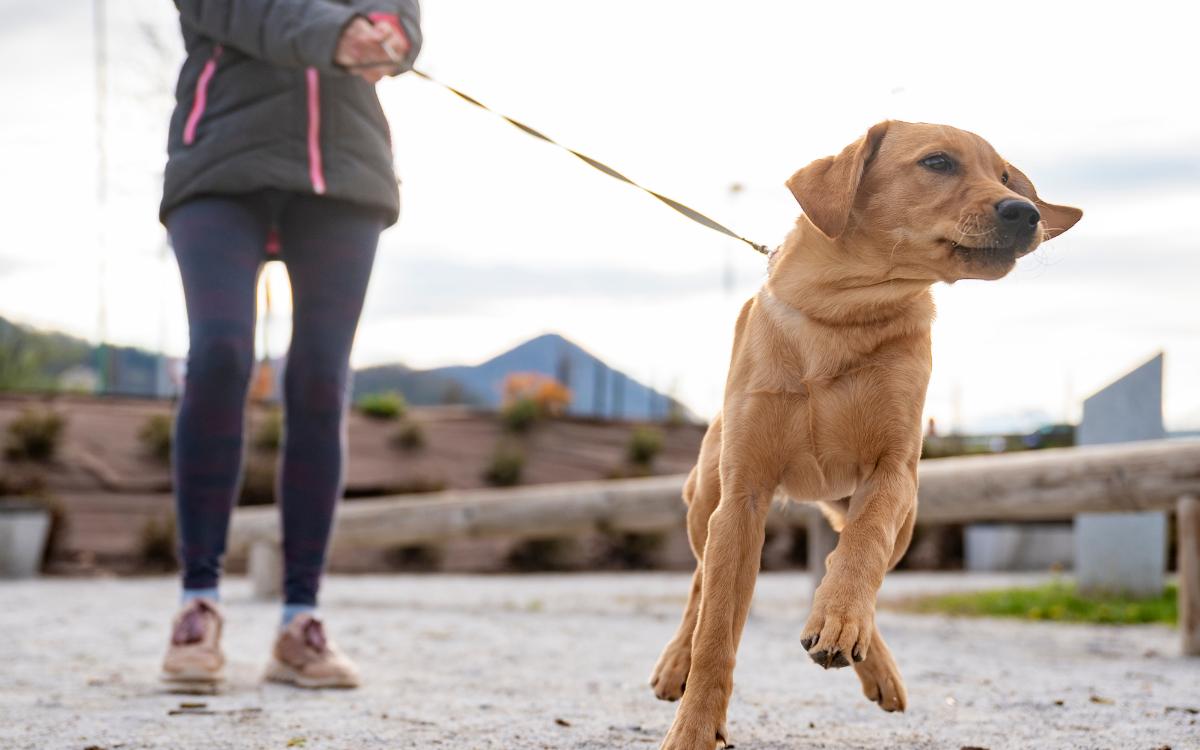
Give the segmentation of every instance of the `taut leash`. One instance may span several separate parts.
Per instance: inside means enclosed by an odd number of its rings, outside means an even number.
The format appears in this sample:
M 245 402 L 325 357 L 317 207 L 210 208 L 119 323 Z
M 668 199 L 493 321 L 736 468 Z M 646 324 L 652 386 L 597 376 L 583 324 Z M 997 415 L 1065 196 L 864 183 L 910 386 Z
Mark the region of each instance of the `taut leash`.
M 426 74 L 413 69 L 413 73 L 449 91 L 469 103 L 505 120 L 512 125 L 530 135 L 566 151 L 604 174 L 628 184 L 647 193 L 694 222 L 745 243 L 763 255 L 770 255 L 770 250 L 765 246 L 754 242 L 738 234 L 721 224 L 691 208 L 663 195 L 642 186 L 610 167 L 592 158 L 560 144 L 538 131 L 518 121 L 492 110 L 476 99 L 459 90 L 440 82 Z

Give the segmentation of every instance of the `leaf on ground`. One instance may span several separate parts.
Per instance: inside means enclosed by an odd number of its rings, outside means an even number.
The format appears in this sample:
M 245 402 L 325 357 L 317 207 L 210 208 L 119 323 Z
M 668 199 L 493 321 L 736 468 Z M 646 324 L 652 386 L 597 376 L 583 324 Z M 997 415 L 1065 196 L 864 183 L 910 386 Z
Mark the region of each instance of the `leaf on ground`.
M 566 727 L 570 727 L 571 723 L 565 719 L 559 718 L 554 718 L 554 722 L 558 725 Z
M 1093 695 L 1089 698 L 1092 703 L 1107 705 L 1115 705 L 1115 701 L 1113 700 Z

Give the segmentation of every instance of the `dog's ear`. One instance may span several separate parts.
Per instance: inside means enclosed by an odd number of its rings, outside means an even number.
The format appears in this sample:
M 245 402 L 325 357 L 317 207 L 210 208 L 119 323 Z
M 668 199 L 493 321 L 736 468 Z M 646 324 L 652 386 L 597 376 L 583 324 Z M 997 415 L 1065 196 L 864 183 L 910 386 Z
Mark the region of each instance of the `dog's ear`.
M 885 121 L 872 126 L 867 134 L 843 150 L 840 154 L 817 160 L 793 174 L 786 183 L 807 217 L 821 232 L 831 238 L 837 237 L 845 230 L 861 179 L 867 165 L 874 156 L 888 129 L 889 122 Z
M 1036 190 L 1031 180 L 1012 164 L 1008 164 L 1007 169 L 1009 176 L 1007 184 L 1010 190 L 1032 201 L 1038 209 L 1046 228 L 1044 234 L 1044 239 L 1051 239 L 1063 233 L 1069 229 L 1082 218 L 1083 214 L 1082 210 L 1073 207 L 1050 204 L 1043 201 L 1037 196 Z

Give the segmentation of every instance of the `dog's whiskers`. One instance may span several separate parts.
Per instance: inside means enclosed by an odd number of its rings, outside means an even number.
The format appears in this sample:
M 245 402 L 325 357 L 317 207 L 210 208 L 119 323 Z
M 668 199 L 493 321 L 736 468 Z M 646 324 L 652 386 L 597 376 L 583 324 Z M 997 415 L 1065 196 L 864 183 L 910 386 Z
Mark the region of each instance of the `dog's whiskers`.
M 963 245 L 968 238 L 973 241 L 975 246 L 980 246 L 986 247 L 991 245 L 989 238 L 997 233 L 996 227 L 985 225 L 980 214 L 967 214 L 960 217 L 954 228 L 959 237 L 951 243 L 955 246 Z M 980 240 L 986 241 L 981 246 Z

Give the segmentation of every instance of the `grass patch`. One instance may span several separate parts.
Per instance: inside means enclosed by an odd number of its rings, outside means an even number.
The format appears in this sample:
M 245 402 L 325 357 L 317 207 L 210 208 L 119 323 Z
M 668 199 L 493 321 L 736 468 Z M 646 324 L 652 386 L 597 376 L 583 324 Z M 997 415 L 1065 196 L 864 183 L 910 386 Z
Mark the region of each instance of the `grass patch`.
M 1178 619 L 1176 586 L 1169 584 L 1161 596 L 1148 599 L 1135 599 L 1118 596 L 1081 596 L 1073 584 L 1052 583 L 1038 587 L 949 594 L 921 597 L 898 604 L 896 608 L 905 611 L 929 614 L 935 613 L 970 617 L 993 616 L 1055 621 L 1118 624 L 1163 623 L 1175 625 Z

